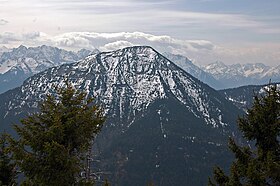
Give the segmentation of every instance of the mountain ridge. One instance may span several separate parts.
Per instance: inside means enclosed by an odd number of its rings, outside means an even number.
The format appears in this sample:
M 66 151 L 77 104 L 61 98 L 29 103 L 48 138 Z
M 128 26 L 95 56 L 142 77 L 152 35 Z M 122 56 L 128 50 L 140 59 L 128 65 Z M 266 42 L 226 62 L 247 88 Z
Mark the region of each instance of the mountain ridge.
M 216 79 L 221 82 L 224 86 L 223 88 L 232 88 L 249 85 L 256 84 L 260 85 L 265 84 L 272 80 L 272 82 L 279 82 L 280 80 L 280 66 L 273 67 L 267 66 L 261 63 L 236 64 L 228 65 L 225 64 L 221 62 L 216 62 L 202 67 L 203 70 L 213 75 L 215 79 Z

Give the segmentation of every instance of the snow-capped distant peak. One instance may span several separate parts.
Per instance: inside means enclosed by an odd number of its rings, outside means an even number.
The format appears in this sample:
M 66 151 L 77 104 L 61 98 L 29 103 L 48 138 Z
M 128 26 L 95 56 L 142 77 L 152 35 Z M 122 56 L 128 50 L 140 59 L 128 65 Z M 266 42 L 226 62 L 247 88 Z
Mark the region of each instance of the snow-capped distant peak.
M 28 47 L 21 45 L 19 47 L 14 49 L 3 52 L 0 58 L 0 93 L 16 87 L 20 85 L 26 78 L 30 76 L 40 72 L 48 68 L 61 65 L 65 63 L 72 63 L 83 59 L 92 52 L 88 50 L 81 50 L 77 53 L 70 51 L 68 51 L 54 47 L 44 45 L 36 47 Z M 17 76 L 13 75 L 17 73 Z
M 204 66 L 203 69 L 207 72 L 211 74 L 219 81 L 223 84 L 226 85 L 224 88 L 230 88 L 247 85 L 258 84 L 264 84 L 269 82 L 269 79 L 273 79 L 275 83 L 276 82 L 280 80 L 280 73 L 278 73 L 277 68 L 273 67 L 270 67 L 261 63 L 257 63 L 253 64 L 250 63 L 246 64 L 236 64 L 228 65 L 221 63 L 216 62 L 218 63 L 214 63 Z

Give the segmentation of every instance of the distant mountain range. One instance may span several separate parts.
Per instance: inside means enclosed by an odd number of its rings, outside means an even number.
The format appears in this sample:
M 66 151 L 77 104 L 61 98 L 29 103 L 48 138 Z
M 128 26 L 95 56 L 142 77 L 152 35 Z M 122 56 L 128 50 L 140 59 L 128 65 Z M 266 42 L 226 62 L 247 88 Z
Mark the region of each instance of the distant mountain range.
M 223 84 L 219 81 L 214 78 L 211 73 L 206 72 L 199 67 L 192 63 L 193 62 L 186 57 L 181 55 L 177 55 L 170 53 L 164 53 L 163 55 L 180 67 L 187 72 L 204 83 L 208 84 L 210 86 L 215 89 L 220 89 L 224 88 Z
M 11 50 L 11 49 L 8 48 L 4 46 L 2 47 L 0 47 L 0 56 L 3 52 L 7 52 Z
M 115 185 L 146 185 L 151 180 L 157 185 L 206 185 L 208 176 L 212 175 L 213 165 L 228 166 L 231 161 L 231 153 L 228 152 L 227 145 L 228 136 L 236 132 L 236 118 L 243 113 L 220 93 L 200 81 L 180 68 L 172 62 L 150 47 L 142 46 L 136 46 L 114 51 L 90 55 L 80 62 L 64 64 L 60 66 L 52 67 L 29 78 L 18 88 L 11 90 L 0 95 L 0 131 L 5 130 L 13 134 L 10 123 L 18 123 L 19 119 L 38 109 L 38 103 L 44 99 L 47 93 L 54 94 L 54 86 L 64 86 L 65 79 L 69 80 L 76 88 L 87 92 L 90 96 L 96 96 L 96 102 L 102 105 L 106 111 L 107 120 L 101 133 L 95 141 L 95 154 L 100 161 L 93 168 L 108 172 L 107 178 Z
M 37 47 L 30 47 L 28 48 L 22 45 L 17 48 L 11 50 L 5 49 L 0 58 L 0 94 L 10 89 L 20 86 L 24 80 L 31 76 L 48 68 L 66 63 L 72 63 L 77 61 L 83 59 L 91 53 L 91 51 L 83 49 L 77 52 L 68 51 L 54 47 L 46 46 L 45 45 Z
M 273 82 L 280 82 L 280 65 L 275 67 L 270 67 L 265 65 L 261 63 L 251 64 L 241 64 L 225 65 L 224 63 L 220 62 L 216 62 L 202 67 L 202 69 L 206 72 L 210 74 L 223 85 L 223 88 L 231 88 L 238 87 L 246 85 L 259 85 L 266 84 L 270 82 L 270 80 Z

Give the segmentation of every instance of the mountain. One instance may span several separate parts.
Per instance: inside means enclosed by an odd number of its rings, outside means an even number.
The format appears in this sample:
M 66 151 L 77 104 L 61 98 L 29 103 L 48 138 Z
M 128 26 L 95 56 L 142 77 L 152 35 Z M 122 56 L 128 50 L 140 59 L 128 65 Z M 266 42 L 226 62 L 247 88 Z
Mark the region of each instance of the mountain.
M 19 119 L 37 110 L 38 104 L 48 93 L 54 94 L 55 87 L 65 85 L 66 78 L 78 89 L 86 91 L 88 95 L 96 97 L 95 101 L 103 107 L 107 117 L 106 123 L 101 132 L 97 137 L 94 145 L 96 161 L 92 169 L 107 173 L 105 177 L 114 185 L 145 185 L 151 181 L 158 185 L 206 185 L 208 176 L 212 175 L 213 165 L 228 166 L 232 157 L 227 148 L 228 135 L 235 134 L 236 128 L 235 122 L 238 115 L 244 113 L 223 97 L 220 93 L 195 78 L 150 47 L 142 46 L 136 46 L 110 52 L 104 52 L 89 56 L 82 61 L 50 68 L 27 79 L 22 86 L 0 95 L 0 113 L 1 129 L 13 133 L 10 123 L 18 123 Z
M 241 64 L 225 65 L 224 63 L 220 62 L 216 62 L 202 67 L 203 70 L 213 75 L 215 79 L 222 83 L 224 86 L 224 88 L 232 88 L 247 85 L 261 85 L 269 82 L 271 78 L 273 83 L 274 82 L 279 82 L 280 80 L 280 66 L 274 67 L 270 67 L 265 65 L 261 63 L 251 64 Z
M 270 79 L 274 81 L 275 82 L 280 82 L 280 65 L 277 66 L 272 68 L 267 71 L 263 76 L 264 79 Z
M 3 46 L 1 47 L 0 48 L 0 55 L 4 52 L 8 52 L 10 49 L 4 46 Z
M 180 55 L 178 55 L 170 53 L 164 53 L 163 55 L 180 67 L 187 72 L 196 78 L 212 87 L 212 88 L 217 89 L 222 89 L 224 86 L 218 81 L 210 74 L 206 72 L 194 64 L 193 64 L 191 60 L 190 61 L 187 57 Z
M 21 85 L 24 80 L 31 76 L 48 68 L 66 63 L 70 63 L 75 62 L 84 58 L 89 55 L 91 51 L 83 49 L 77 52 L 77 53 L 60 49 L 53 47 L 43 45 L 38 47 L 30 47 L 28 48 L 22 45 L 17 48 L 12 49 L 12 50 L 7 52 L 3 52 L 0 58 L 0 94 L 8 90 L 16 87 Z
M 251 108 L 253 104 L 254 98 L 252 97 L 262 95 L 269 86 L 268 84 L 264 85 L 252 85 L 244 86 L 236 88 L 226 89 L 218 91 L 223 95 L 224 95 L 226 99 L 230 101 L 239 108 L 244 110 L 245 111 L 249 108 Z M 280 83 L 274 83 L 271 85 L 275 85 L 276 84 L 280 89 Z

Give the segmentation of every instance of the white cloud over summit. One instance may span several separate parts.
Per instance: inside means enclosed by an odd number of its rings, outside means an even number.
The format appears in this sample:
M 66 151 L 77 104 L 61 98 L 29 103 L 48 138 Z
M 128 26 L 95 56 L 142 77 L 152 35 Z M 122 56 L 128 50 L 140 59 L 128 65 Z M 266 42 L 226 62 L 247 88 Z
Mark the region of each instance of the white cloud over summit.
M 21 34 L 10 33 L 6 33 L 0 34 L 0 43 L 10 47 L 17 44 L 35 45 L 42 44 L 46 44 L 59 47 L 71 49 L 73 50 L 83 48 L 92 49 L 96 48 L 103 51 L 113 50 L 129 46 L 138 45 L 143 45 L 152 46 L 160 50 L 168 50 L 172 52 L 179 52 L 183 50 L 187 51 L 212 50 L 215 48 L 215 45 L 209 41 L 203 40 L 184 40 L 176 39 L 172 37 L 164 35 L 154 35 L 141 32 L 130 32 L 108 33 L 84 32 L 72 32 L 61 34 L 55 36 L 51 36 L 41 32 L 33 32 L 29 33 Z
M 29 46 L 48 45 L 71 50 L 78 50 L 82 48 L 91 49 L 89 50 L 97 49 L 101 51 L 109 51 L 136 45 L 142 45 L 151 46 L 160 52 L 168 52 L 185 55 L 198 64 L 206 64 L 214 62 L 218 60 L 227 63 L 254 63 L 258 62 L 269 61 L 268 65 L 275 65 L 279 63 L 280 57 L 279 53 L 280 45 L 272 44 L 257 46 L 258 45 L 250 46 L 240 46 L 236 47 L 217 44 L 207 40 L 184 40 L 165 35 L 156 35 L 139 32 L 124 32 L 108 33 L 86 32 L 71 32 L 53 36 L 40 32 L 32 32 L 30 33 L 21 34 L 9 33 L 0 33 L 0 46 L 15 47 L 21 44 Z
M 169 36 L 163 35 L 158 36 L 141 32 L 130 32 L 108 33 L 84 32 L 70 32 L 72 33 L 67 33 L 56 36 L 51 39 L 55 46 L 74 48 L 82 48 L 80 47 L 89 48 L 97 48 L 104 51 L 117 49 L 128 46 L 137 45 L 147 45 L 152 46 L 159 49 L 159 50 L 163 48 L 168 48 L 173 51 L 177 49 L 183 49 L 187 51 L 207 50 L 211 50 L 215 47 L 210 41 L 200 40 L 182 40 L 173 38 Z
M 106 44 L 102 47 L 99 48 L 100 51 L 110 51 L 122 48 L 133 46 L 134 44 L 130 42 L 122 40 L 118 41 L 117 41 Z

